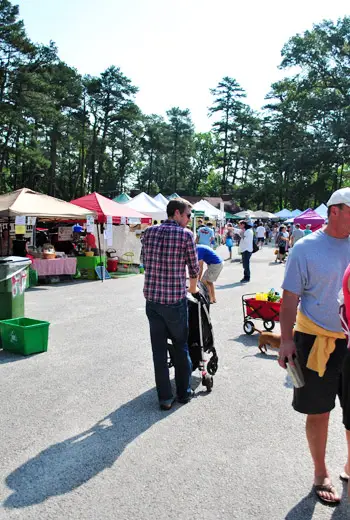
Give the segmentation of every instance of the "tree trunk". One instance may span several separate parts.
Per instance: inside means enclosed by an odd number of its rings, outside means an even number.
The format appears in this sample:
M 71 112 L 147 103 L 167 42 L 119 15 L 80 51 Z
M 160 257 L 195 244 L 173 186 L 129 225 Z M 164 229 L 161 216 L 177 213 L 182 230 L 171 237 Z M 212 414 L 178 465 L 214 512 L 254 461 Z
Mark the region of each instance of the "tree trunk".
M 55 123 L 50 133 L 50 165 L 48 175 L 49 173 L 48 186 L 48 194 L 55 197 L 55 192 L 56 188 L 55 183 L 57 160 L 57 147 L 59 138 L 58 125 Z

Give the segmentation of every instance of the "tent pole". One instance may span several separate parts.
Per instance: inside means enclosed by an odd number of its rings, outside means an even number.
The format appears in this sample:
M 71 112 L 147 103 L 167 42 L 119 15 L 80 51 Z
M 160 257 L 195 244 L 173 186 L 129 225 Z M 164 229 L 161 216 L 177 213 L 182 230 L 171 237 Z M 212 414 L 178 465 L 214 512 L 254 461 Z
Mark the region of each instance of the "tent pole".
M 102 223 L 100 224 L 100 228 L 97 222 L 97 228 L 98 240 L 99 248 L 100 264 L 102 263 L 101 247 L 100 232 L 102 227 Z M 104 272 L 102 268 L 101 269 L 101 274 L 102 272 L 101 280 L 103 284 L 103 274 Z
M 7 232 L 8 230 L 7 246 L 7 256 L 11 255 L 10 254 L 10 217 L 8 217 L 8 228 Z

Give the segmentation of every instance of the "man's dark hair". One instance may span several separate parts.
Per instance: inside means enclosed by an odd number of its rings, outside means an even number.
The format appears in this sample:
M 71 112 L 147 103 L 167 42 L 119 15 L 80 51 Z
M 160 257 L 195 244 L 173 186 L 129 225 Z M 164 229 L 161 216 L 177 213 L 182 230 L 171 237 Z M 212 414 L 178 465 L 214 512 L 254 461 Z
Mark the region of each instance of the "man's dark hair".
M 157 219 L 156 221 L 155 219 L 153 222 L 153 225 L 157 225 L 158 223 Z
M 175 198 L 170 201 L 167 206 L 167 213 L 168 217 L 173 217 L 175 213 L 176 210 L 179 210 L 180 214 L 181 214 L 188 208 L 192 209 L 192 205 L 186 199 L 180 198 Z
M 337 204 L 329 206 L 327 209 L 327 215 L 328 219 L 330 217 L 331 209 L 331 208 L 335 206 L 338 207 L 339 207 L 340 210 L 342 210 L 344 205 L 342 202 L 341 204 Z
M 244 226 L 245 230 L 249 229 L 250 227 L 246 221 L 245 220 L 241 220 L 240 222 L 239 220 L 239 224 L 245 225 Z
M 212 222 L 208 222 L 207 225 L 209 227 L 213 227 L 213 226 Z

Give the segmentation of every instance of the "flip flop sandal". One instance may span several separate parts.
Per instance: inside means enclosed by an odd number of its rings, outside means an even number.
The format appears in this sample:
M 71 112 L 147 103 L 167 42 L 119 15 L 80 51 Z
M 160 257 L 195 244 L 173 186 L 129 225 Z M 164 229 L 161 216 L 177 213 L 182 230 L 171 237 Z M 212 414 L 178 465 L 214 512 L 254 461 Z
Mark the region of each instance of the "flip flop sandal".
M 347 473 L 343 471 L 339 476 L 340 480 L 345 481 L 343 482 L 348 482 L 349 478 L 348 474 Z
M 321 485 L 314 485 L 314 489 L 317 497 L 320 501 L 328 505 L 336 505 L 340 504 L 340 498 L 336 499 L 327 499 L 321 496 L 320 496 L 319 492 L 325 491 L 326 492 L 334 494 L 336 493 L 336 490 L 334 486 L 330 483 L 331 484 Z

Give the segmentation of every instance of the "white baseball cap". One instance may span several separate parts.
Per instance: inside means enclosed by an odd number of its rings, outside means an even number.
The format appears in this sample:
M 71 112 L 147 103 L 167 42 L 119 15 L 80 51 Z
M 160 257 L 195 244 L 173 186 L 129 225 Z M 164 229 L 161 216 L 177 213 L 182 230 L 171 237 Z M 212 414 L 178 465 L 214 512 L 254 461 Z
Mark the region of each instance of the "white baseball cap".
M 327 203 L 327 207 L 334 205 L 340 204 L 344 204 L 350 207 L 350 187 L 346 187 L 338 190 L 333 193 Z

